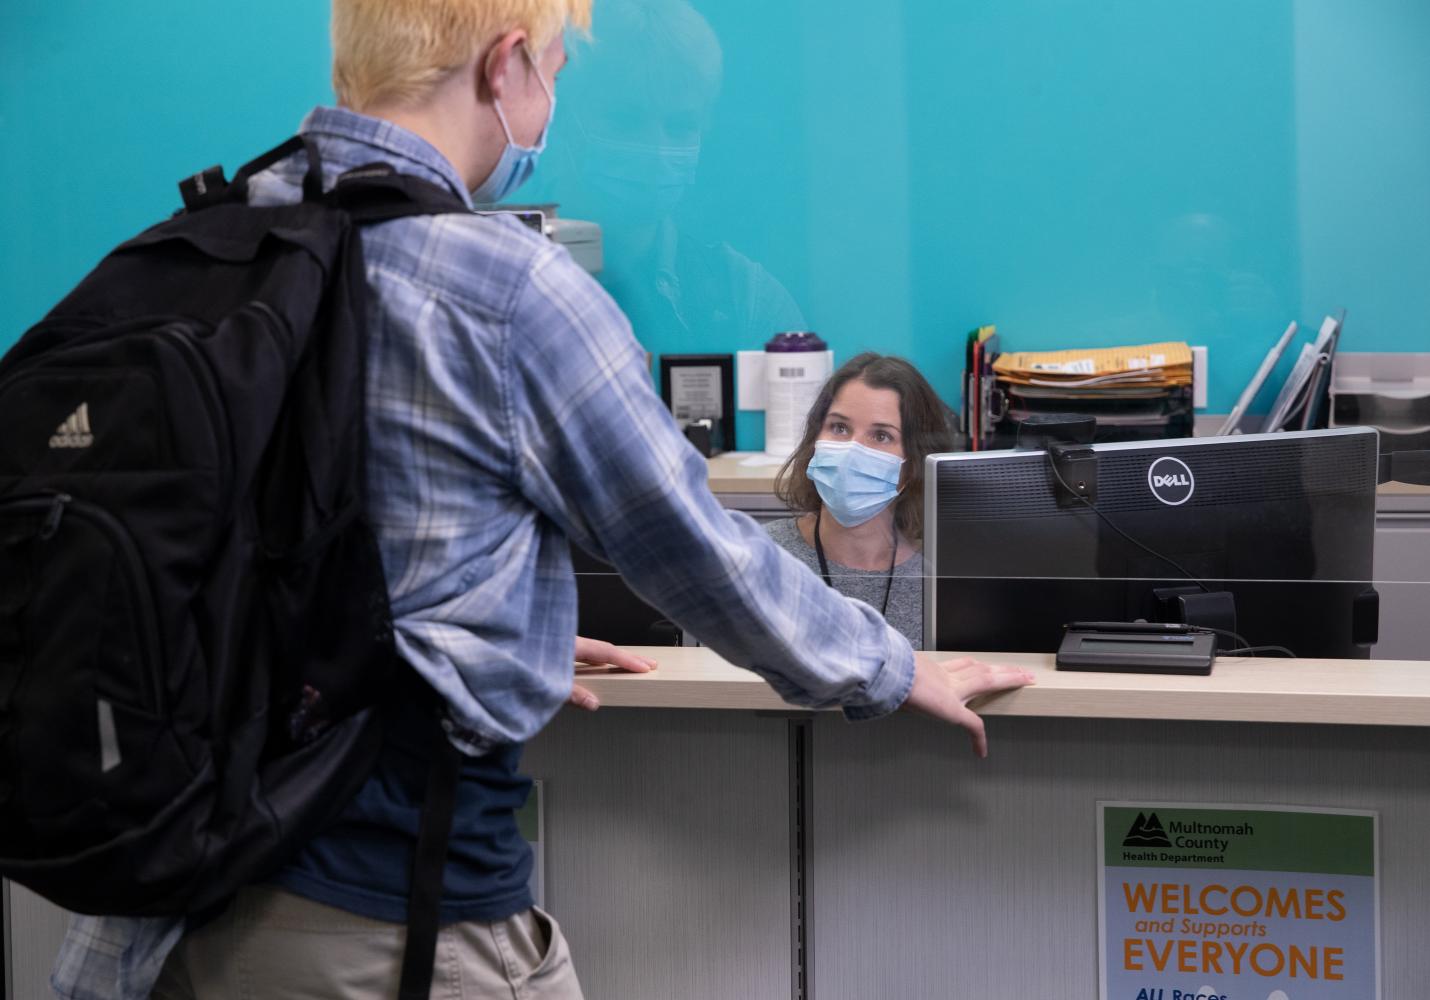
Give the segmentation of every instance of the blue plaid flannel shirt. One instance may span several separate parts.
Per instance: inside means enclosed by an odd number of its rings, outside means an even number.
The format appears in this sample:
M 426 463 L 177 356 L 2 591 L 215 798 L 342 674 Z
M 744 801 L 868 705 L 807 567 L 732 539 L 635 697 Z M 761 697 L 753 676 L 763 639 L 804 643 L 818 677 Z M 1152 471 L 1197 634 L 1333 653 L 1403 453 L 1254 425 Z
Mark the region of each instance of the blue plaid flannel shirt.
M 534 737 L 563 704 L 572 687 L 576 599 L 568 539 L 614 564 L 637 592 L 732 663 L 754 670 L 791 703 L 813 707 L 841 706 L 851 719 L 881 716 L 902 704 L 913 682 L 910 644 L 870 607 L 842 597 L 779 547 L 748 517 L 724 509 L 708 490 L 706 461 L 688 445 L 652 388 L 644 352 L 615 302 L 557 246 L 509 218 L 450 215 L 388 222 L 364 230 L 364 250 L 370 286 L 368 416 L 371 511 L 388 577 L 400 653 L 446 698 L 458 742 L 469 752 Z M 176 920 L 76 917 L 56 962 L 51 985 L 71 1000 L 145 998 L 183 927 Z M 469 197 L 453 166 L 429 143 L 398 126 L 342 109 L 318 108 L 300 129 L 319 142 L 329 183 L 345 170 L 380 161 Z M 296 157 L 253 179 L 250 198 L 259 204 L 298 200 L 304 163 Z

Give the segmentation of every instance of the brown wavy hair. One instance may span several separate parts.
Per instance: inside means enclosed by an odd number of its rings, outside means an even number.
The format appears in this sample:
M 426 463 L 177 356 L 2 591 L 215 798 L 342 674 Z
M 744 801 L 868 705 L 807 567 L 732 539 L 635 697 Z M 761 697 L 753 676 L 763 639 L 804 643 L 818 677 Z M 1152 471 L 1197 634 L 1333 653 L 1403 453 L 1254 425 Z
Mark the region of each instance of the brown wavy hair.
M 922 539 L 924 458 L 929 454 L 952 450 L 953 444 L 948 409 L 916 367 L 903 358 L 864 352 L 846 362 L 825 383 L 811 407 L 801 443 L 779 471 L 775 481 L 775 494 L 797 514 L 813 513 L 821 508 L 820 497 L 806 470 L 815 450 L 815 444 L 836 394 L 849 382 L 858 380 L 875 389 L 894 390 L 900 397 L 901 436 L 905 460 L 902 477 L 902 491 L 895 502 L 895 525 L 907 540 Z

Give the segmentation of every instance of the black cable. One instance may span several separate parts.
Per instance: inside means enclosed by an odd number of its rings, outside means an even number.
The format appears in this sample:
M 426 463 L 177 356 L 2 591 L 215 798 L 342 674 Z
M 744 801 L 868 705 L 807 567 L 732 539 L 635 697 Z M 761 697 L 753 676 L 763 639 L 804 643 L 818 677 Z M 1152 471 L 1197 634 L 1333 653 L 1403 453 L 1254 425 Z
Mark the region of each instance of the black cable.
M 1233 631 L 1207 626 L 1198 625 L 1193 627 L 1201 631 L 1210 632 L 1230 637 L 1244 649 L 1249 649 L 1253 648 L 1250 642 L 1239 634 Z M 1232 655 L 1232 651 L 1227 651 L 1227 655 Z
M 1047 454 L 1049 467 L 1060 485 L 1072 495 L 1080 500 L 1121 537 L 1146 553 L 1169 564 L 1207 593 L 1211 593 L 1210 588 L 1173 559 L 1152 549 L 1131 536 L 1115 524 L 1086 497 L 1071 487 L 1062 476 L 1050 449 Z M 1220 655 L 1238 655 L 1248 653 L 1254 655 L 1259 652 L 1276 652 L 1286 657 L 1297 658 L 1295 653 L 1285 647 L 1273 645 L 1253 646 L 1245 638 L 1234 631 L 1198 625 L 1193 627 L 1209 632 L 1228 636 L 1241 645 L 1237 648 L 1227 651 Z
M 1150 548 L 1129 535 L 1114 523 L 1088 499 L 1070 486 L 1063 478 L 1050 450 L 1047 454 L 1049 467 L 1060 485 L 1072 495 L 1081 501 L 1121 537 L 1146 553 L 1169 564 L 1207 593 L 1211 593 L 1210 588 L 1173 559 Z
M 1283 646 L 1271 645 L 1253 646 L 1242 636 L 1234 631 L 1207 626 L 1192 626 L 1200 630 L 1228 636 L 1241 645 L 1237 648 L 1225 651 L 1218 651 L 1219 655 L 1239 655 L 1247 653 L 1254 655 L 1258 652 L 1266 651 L 1277 652 L 1286 657 L 1297 658 L 1294 652 Z

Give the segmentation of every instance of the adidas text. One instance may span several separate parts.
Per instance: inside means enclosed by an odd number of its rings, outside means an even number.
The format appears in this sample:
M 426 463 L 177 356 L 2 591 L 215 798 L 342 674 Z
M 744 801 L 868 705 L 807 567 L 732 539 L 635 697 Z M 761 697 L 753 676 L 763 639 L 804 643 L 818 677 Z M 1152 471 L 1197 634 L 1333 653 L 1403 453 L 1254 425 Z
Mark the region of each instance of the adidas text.
M 58 448 L 89 448 L 93 443 L 93 434 L 55 434 L 49 440 L 49 447 L 53 449 Z

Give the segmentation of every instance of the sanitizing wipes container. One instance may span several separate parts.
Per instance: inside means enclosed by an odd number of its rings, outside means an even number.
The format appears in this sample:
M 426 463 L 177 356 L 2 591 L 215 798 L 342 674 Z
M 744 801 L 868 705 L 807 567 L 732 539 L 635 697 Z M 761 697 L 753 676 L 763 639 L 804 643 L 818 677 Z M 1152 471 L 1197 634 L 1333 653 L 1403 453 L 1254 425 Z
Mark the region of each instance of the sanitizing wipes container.
M 820 389 L 832 373 L 832 353 L 818 334 L 806 331 L 777 333 L 765 346 L 766 407 L 765 430 L 765 452 L 771 456 L 786 457 L 794 451 L 801 438 L 808 412 Z

